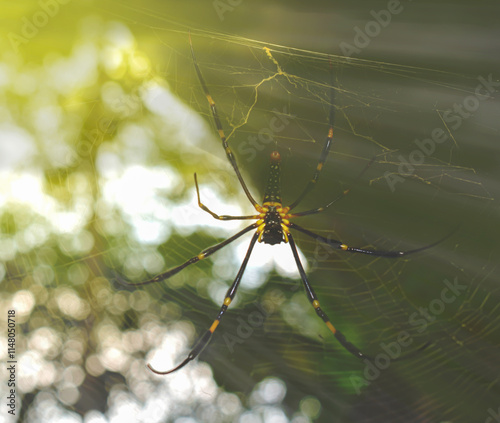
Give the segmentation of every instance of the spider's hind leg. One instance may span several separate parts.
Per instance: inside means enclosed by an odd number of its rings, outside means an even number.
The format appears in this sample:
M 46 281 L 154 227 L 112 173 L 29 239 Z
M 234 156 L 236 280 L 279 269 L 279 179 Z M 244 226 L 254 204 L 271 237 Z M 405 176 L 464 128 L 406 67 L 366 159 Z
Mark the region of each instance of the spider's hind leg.
M 314 291 L 307 278 L 307 276 L 301 263 L 292 234 L 288 234 L 289 242 L 302 280 L 309 300 L 319 317 L 324 321 L 326 325 L 333 334 L 339 343 L 348 351 L 357 358 L 373 361 L 373 357 L 365 354 L 357 347 L 346 339 L 346 337 L 338 330 L 333 326 L 325 312 L 321 309 L 320 304 Z M 396 361 L 408 358 L 428 347 L 431 342 L 427 342 L 416 350 L 402 357 L 396 357 L 390 361 Z
M 216 318 L 210 327 L 198 340 L 184 361 L 172 369 L 165 371 L 159 371 L 155 369 L 149 364 L 146 366 L 153 372 L 160 375 L 164 375 L 172 373 L 180 369 L 193 360 L 200 354 L 210 341 L 214 332 L 219 325 L 222 318 L 229 306 L 235 296 L 238 287 L 245 270 L 254 246 L 258 238 L 259 234 L 257 231 L 252 238 L 249 247 L 235 279 L 226 294 L 224 301 Z

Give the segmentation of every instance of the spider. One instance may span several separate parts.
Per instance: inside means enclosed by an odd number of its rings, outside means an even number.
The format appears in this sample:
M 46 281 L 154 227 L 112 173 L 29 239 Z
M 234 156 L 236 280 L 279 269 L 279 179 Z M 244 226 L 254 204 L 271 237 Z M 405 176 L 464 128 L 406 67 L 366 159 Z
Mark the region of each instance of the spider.
M 196 358 L 208 344 L 235 296 L 256 242 L 274 245 L 284 242 L 289 244 L 308 298 L 314 309 L 340 344 L 353 355 L 361 359 L 371 359 L 346 338 L 332 323 L 322 308 L 315 292 L 309 281 L 298 254 L 292 230 L 298 231 L 342 252 L 358 253 L 391 258 L 396 258 L 428 249 L 443 241 L 448 236 L 430 245 L 407 251 L 384 251 L 351 247 L 342 242 L 323 237 L 290 221 L 296 218 L 322 212 L 349 192 L 349 188 L 324 206 L 296 213 L 291 212 L 313 188 L 317 182 L 330 150 L 334 135 L 333 126 L 334 118 L 333 99 L 334 95 L 333 82 L 330 87 L 330 105 L 328 133 L 313 176 L 295 201 L 288 206 L 283 206 L 280 189 L 281 160 L 279 151 L 273 151 L 270 155 L 269 175 L 262 204 L 257 203 L 251 194 L 242 176 L 232 151 L 228 144 L 215 103 L 209 91 L 196 59 L 192 43 L 190 38 L 191 52 L 194 68 L 211 110 L 211 114 L 227 157 L 248 199 L 256 210 L 256 214 L 241 216 L 219 215 L 215 213 L 202 203 L 196 173 L 194 175 L 198 204 L 200 208 L 218 220 L 255 220 L 255 222 L 223 241 L 202 251 L 182 264 L 143 282 L 135 283 L 128 283 L 117 277 L 119 281 L 127 285 L 137 286 L 160 282 L 173 276 L 187 267 L 208 257 L 247 233 L 254 231 L 248 249 L 237 274 L 226 294 L 219 312 L 210 327 L 197 341 L 185 359 L 178 365 L 172 369 L 164 371 L 158 371 L 149 364 L 146 365 L 154 374 L 165 375 L 177 371 Z M 373 158 L 358 176 L 362 175 L 374 160 Z M 428 346 L 428 342 L 413 352 L 422 350 Z

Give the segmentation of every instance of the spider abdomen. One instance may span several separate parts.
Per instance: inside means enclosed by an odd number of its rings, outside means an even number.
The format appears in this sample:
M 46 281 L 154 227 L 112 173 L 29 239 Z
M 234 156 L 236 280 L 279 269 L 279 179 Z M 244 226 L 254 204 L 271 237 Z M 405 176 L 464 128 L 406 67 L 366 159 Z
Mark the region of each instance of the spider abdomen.
M 273 151 L 270 155 L 270 160 L 269 175 L 263 202 L 263 207 L 258 210 L 261 211 L 258 230 L 259 232 L 259 242 L 263 242 L 267 244 L 274 245 L 283 242 L 288 242 L 288 225 L 289 225 L 287 212 L 289 208 L 283 208 L 281 201 L 280 179 L 281 171 L 281 158 L 279 152 Z
M 282 242 L 285 240 L 283 235 L 282 220 L 280 214 L 276 209 L 276 206 L 271 206 L 265 215 L 264 220 L 264 227 L 260 241 L 272 245 L 277 244 Z

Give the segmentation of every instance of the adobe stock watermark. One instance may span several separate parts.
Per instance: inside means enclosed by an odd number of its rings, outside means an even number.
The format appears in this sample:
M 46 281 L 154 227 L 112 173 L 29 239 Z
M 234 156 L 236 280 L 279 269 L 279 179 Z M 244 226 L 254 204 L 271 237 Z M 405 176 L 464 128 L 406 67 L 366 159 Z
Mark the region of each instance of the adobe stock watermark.
M 487 411 L 489 415 L 485 420 L 485 423 L 491 423 L 495 422 L 500 423 L 500 406 L 496 412 L 491 408 L 490 407 Z
M 404 330 L 398 334 L 395 341 L 380 344 L 381 352 L 374 356 L 372 361 L 364 358 L 365 367 L 363 371 L 363 376 L 351 376 L 350 380 L 356 392 L 360 395 L 363 388 L 368 386 L 380 376 L 382 372 L 388 368 L 394 360 L 399 359 L 404 349 L 412 344 L 414 340 L 408 331 Z M 430 301 L 427 307 L 421 307 L 415 312 L 410 315 L 408 321 L 409 325 L 417 328 L 416 332 L 421 333 L 427 329 L 429 323 L 435 320 L 437 316 L 443 313 L 447 305 L 453 303 L 469 286 L 459 284 L 457 276 L 452 283 L 446 279 L 442 282 L 445 286 L 441 291 L 440 296 Z
M 362 29 L 356 25 L 353 29 L 355 34 L 352 43 L 342 42 L 338 45 L 345 57 L 350 57 L 359 53 L 370 44 L 372 39 L 376 37 L 381 33 L 382 29 L 387 27 L 391 22 L 393 15 L 399 14 L 405 9 L 399 0 L 388 0 L 386 8 L 378 11 L 372 10 L 371 9 L 370 14 L 374 19 L 367 22 Z
M 243 0 L 214 0 L 212 4 L 220 20 L 220 21 L 224 21 L 225 17 L 223 16 L 228 12 L 232 12 L 235 8 L 241 4 Z
M 81 133 L 81 137 L 78 141 L 74 153 L 75 155 L 84 158 L 90 157 L 94 153 L 106 136 L 111 136 L 116 130 L 118 124 L 118 120 L 111 117 L 101 116 L 96 123 L 96 126 L 92 129 L 84 129 Z
M 475 88 L 474 93 L 464 98 L 461 103 L 455 103 L 452 108 L 447 109 L 443 114 L 442 118 L 445 123 L 445 128 L 437 127 L 432 130 L 429 137 L 422 140 L 417 139 L 413 140 L 417 147 L 406 157 L 402 155 L 398 156 L 399 165 L 398 163 L 397 173 L 388 171 L 383 174 L 391 192 L 394 192 L 397 184 L 403 182 L 415 173 L 415 166 L 422 165 L 425 161 L 427 157 L 432 155 L 436 150 L 436 144 L 442 144 L 451 137 L 446 133 L 450 129 L 457 131 L 462 125 L 464 121 L 472 116 L 479 108 L 482 102 L 488 99 L 492 98 L 492 94 L 499 90 L 500 85 L 500 81 L 494 81 L 491 73 L 485 79 L 482 75 L 478 77 L 479 84 Z
M 262 303 L 254 302 L 255 310 L 249 313 L 245 319 L 241 317 L 237 317 L 238 325 L 234 334 L 226 332 L 223 335 L 224 340 L 230 352 L 233 353 L 235 345 L 244 343 L 247 339 L 251 337 L 255 329 L 264 325 L 266 318 L 280 308 L 286 299 L 285 295 L 280 291 L 276 289 L 270 299 L 264 300 Z M 298 288 L 298 284 L 294 284 L 296 290 Z
M 38 0 L 39 9 L 29 17 L 25 16 L 21 19 L 20 33 L 10 32 L 6 35 L 16 53 L 19 53 L 19 46 L 26 44 L 31 40 L 39 33 L 40 29 L 46 26 L 52 18 L 54 18 L 59 12 L 61 6 L 68 4 L 72 0 Z
M 243 156 L 245 156 L 245 160 L 249 162 L 255 159 L 258 151 L 262 151 L 266 146 L 274 141 L 275 134 L 283 131 L 289 124 L 291 119 L 295 119 L 296 115 L 292 115 L 287 112 L 286 105 L 281 112 L 274 108 L 272 112 L 274 115 L 269 121 L 268 127 L 260 129 L 257 135 L 249 135 L 246 141 L 239 143 L 236 150 Z

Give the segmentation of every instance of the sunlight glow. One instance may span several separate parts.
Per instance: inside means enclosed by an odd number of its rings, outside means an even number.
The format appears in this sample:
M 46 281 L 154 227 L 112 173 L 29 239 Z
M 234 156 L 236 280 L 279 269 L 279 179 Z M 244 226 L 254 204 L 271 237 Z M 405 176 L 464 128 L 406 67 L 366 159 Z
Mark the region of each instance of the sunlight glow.
M 161 344 L 159 348 L 154 350 L 150 358 L 147 358 L 149 363 L 156 369 L 161 370 L 171 368 L 175 366 L 176 362 L 188 346 L 189 348 L 187 336 L 181 331 L 172 331 L 163 335 L 161 339 Z
M 68 93 L 80 87 L 92 84 L 97 77 L 97 60 L 98 52 L 95 45 L 91 43 L 84 43 L 74 46 L 71 57 L 60 57 L 47 64 L 46 69 L 46 84 L 50 84 L 56 92 L 64 93 Z
M 6 176 L 19 166 L 23 164 L 30 164 L 36 152 L 36 147 L 31 134 L 25 130 L 9 123 L 4 123 L 0 125 L 0 175 Z M 1 175 L 5 172 L 7 175 Z
M 2 204 L 21 205 L 25 209 L 33 212 L 47 221 L 50 225 L 44 225 L 40 223 L 33 223 L 24 230 L 16 234 L 20 237 L 14 247 L 21 252 L 26 252 L 44 241 L 51 231 L 60 234 L 69 233 L 76 234 L 86 224 L 88 216 L 93 212 L 88 203 L 91 197 L 81 196 L 70 206 L 60 204 L 53 195 L 47 193 L 43 180 L 44 176 L 34 168 L 29 172 L 12 172 L 2 175 L 0 169 L 0 207 Z M 22 215 L 17 218 L 22 218 Z
M 47 386 L 53 383 L 56 375 L 54 364 L 48 362 L 43 358 L 39 352 L 30 350 L 20 355 L 19 360 L 19 377 L 18 384 L 20 389 L 25 392 L 32 392 L 37 386 L 42 385 L 41 381 L 45 381 Z
M 22 290 L 15 293 L 12 302 L 12 308 L 16 310 L 16 312 L 21 316 L 29 315 L 31 312 L 35 304 L 35 298 L 31 291 L 26 290 Z
M 108 419 L 100 412 L 94 409 L 89 411 L 85 414 L 83 422 L 86 423 L 108 423 Z
M 80 320 L 86 318 L 90 311 L 90 308 L 87 301 L 81 299 L 77 293 L 74 290 L 66 288 L 59 288 L 57 294 L 56 299 L 58 306 L 62 313 L 75 319 Z
M 105 38 L 108 43 L 103 50 L 100 58 L 106 70 L 111 77 L 118 78 L 123 76 L 127 70 L 128 62 L 128 57 L 134 50 L 135 40 L 128 27 L 119 22 L 112 22 L 107 25 L 107 30 L 105 34 Z
M 121 210 L 133 228 L 135 236 L 140 242 L 158 244 L 164 242 L 168 237 L 171 231 L 169 218 L 171 206 L 163 199 L 174 187 L 178 180 L 173 171 L 167 166 L 151 168 L 135 165 L 126 168 L 118 178 L 111 178 L 104 182 L 103 189 L 103 196 L 105 200 Z
M 144 104 L 149 110 L 162 118 L 164 125 L 168 128 L 175 128 L 176 137 L 166 137 L 159 141 L 164 143 L 168 148 L 172 148 L 172 143 L 176 144 L 180 144 L 185 148 L 203 148 L 203 137 L 198 135 L 200 134 L 207 136 L 205 123 L 202 118 L 189 107 L 179 100 L 171 91 L 160 85 L 153 82 L 146 85 L 143 95 Z
M 85 368 L 89 374 L 95 377 L 97 377 L 103 374 L 106 369 L 105 369 L 100 360 L 98 355 L 97 354 L 93 354 L 88 357 L 85 363 Z
M 251 399 L 252 402 L 260 404 L 271 404 L 280 403 L 284 398 L 286 394 L 286 386 L 284 382 L 277 378 L 267 378 L 260 382 L 252 394 Z
M 139 402 L 131 395 L 125 392 L 121 392 L 114 395 L 114 400 L 121 405 L 120 406 L 111 408 L 108 413 L 110 423 L 135 423 L 139 421 L 140 412 L 141 406 Z
M 46 327 L 42 327 L 35 330 L 31 335 L 28 341 L 28 346 L 30 350 L 38 350 L 42 355 L 51 359 L 57 356 L 60 352 L 62 347 L 62 343 L 61 338 L 58 332 L 52 328 Z
M 299 279 L 300 277 L 292 252 L 289 245 L 284 243 L 273 245 L 260 243 L 255 246 L 242 281 L 242 285 L 254 289 L 265 283 L 268 278 L 269 273 L 274 270 L 283 277 L 293 279 Z M 237 243 L 236 252 L 236 262 L 241 264 L 248 248 L 248 240 L 243 240 Z M 308 271 L 307 261 L 306 257 L 302 254 L 301 250 L 297 247 L 300 259 L 305 270 Z
M 217 399 L 217 404 L 219 408 L 224 414 L 228 416 L 240 414 L 242 410 L 242 405 L 240 400 L 237 395 L 231 393 L 227 393 L 221 392 Z
M 25 173 L 16 176 L 11 175 L 11 196 L 12 200 L 30 205 L 35 209 L 47 213 L 48 209 L 53 209 L 54 203 L 52 199 L 46 197 L 43 193 L 42 179 L 40 176 L 32 174 Z
M 125 370 L 125 366 L 128 362 L 128 357 L 121 349 L 113 347 L 109 347 L 104 349 L 100 355 L 100 360 L 103 366 L 108 370 L 115 372 L 121 372 Z

